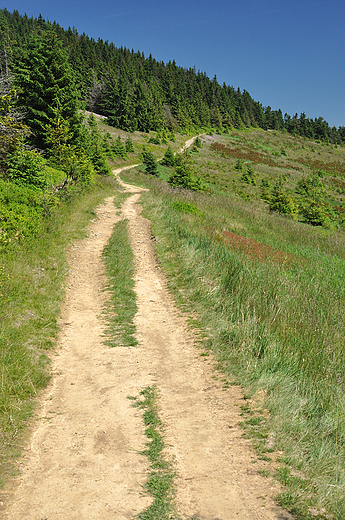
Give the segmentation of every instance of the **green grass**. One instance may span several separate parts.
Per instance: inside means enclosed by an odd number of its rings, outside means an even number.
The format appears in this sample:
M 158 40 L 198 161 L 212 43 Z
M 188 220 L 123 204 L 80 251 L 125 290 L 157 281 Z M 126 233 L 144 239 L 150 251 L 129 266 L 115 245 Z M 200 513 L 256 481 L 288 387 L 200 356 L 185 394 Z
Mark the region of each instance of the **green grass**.
M 251 437 L 260 457 L 269 459 L 270 450 L 284 451 L 276 476 L 285 487 L 278 498 L 281 504 L 302 519 L 312 518 L 342 520 L 345 516 L 345 371 L 344 356 L 345 236 L 343 230 L 331 231 L 296 222 L 268 212 L 267 205 L 259 199 L 261 178 L 273 182 L 283 173 L 286 190 L 293 194 L 301 175 L 324 170 L 327 200 L 338 207 L 344 204 L 341 180 L 344 172 L 345 150 L 282 134 L 253 129 L 214 138 L 235 150 L 234 157 L 212 151 L 210 142 L 191 156 L 192 163 L 207 184 L 209 193 L 198 193 L 172 188 L 166 183 L 170 170 L 159 165 L 159 178 L 128 171 L 121 176 L 132 183 L 151 188 L 141 199 L 157 239 L 157 253 L 177 303 L 190 314 L 196 315 L 204 355 L 213 352 L 219 368 L 224 372 L 225 387 L 236 382 L 242 383 L 248 396 L 265 395 L 265 401 L 259 405 L 269 410 L 269 415 L 245 408 L 243 423 L 245 434 Z M 22 241 L 13 240 L 0 255 L 0 382 L 0 441 L 1 445 L 0 476 L 3 482 L 11 471 L 11 462 L 18 453 L 25 425 L 32 412 L 35 396 L 49 381 L 49 359 L 46 352 L 54 345 L 67 268 L 65 251 L 73 239 L 83 236 L 86 224 L 95 215 L 94 207 L 115 188 L 104 179 L 93 188 L 81 193 L 70 191 L 58 208 L 52 208 L 53 218 L 44 220 L 44 229 L 35 237 Z M 125 221 L 116 225 L 116 232 L 106 252 L 113 306 L 121 296 L 123 302 L 111 326 L 115 344 L 132 344 L 134 331 L 132 321 L 135 311 L 130 254 Z M 161 457 L 162 433 L 159 419 L 149 406 L 156 407 L 156 395 L 148 388 L 140 403 L 149 412 L 145 420 L 151 436 L 146 454 L 151 458 L 151 491 L 158 508 L 145 511 L 140 518 L 160 518 L 159 514 L 174 515 L 169 505 L 173 488 L 171 466 L 163 476 L 155 466 L 153 451 Z M 260 157 L 254 164 L 257 185 L 241 183 L 241 173 L 234 170 L 238 154 L 244 161 Z M 137 163 L 143 145 L 149 138 L 136 132 L 132 137 L 137 151 L 126 161 L 118 160 L 114 166 Z M 159 158 L 164 155 L 165 146 L 150 144 L 148 148 Z M 128 195 L 118 194 L 117 205 Z M 180 147 L 182 136 L 177 136 L 176 149 Z
M 12 241 L 9 246 L 0 253 L 0 434 L 0 483 L 3 484 L 12 472 L 14 458 L 19 455 L 24 432 L 35 405 L 35 399 L 39 391 L 46 386 L 50 378 L 48 350 L 53 347 L 59 329 L 58 320 L 64 293 L 64 284 L 68 271 L 66 251 L 72 240 L 84 237 L 86 226 L 91 218 L 95 217 L 94 208 L 107 196 L 116 194 L 113 180 L 109 179 L 99 178 L 94 186 L 87 189 L 69 194 L 53 212 L 52 216 L 44 220 L 42 230 L 39 236 L 20 241 Z
M 262 457 L 269 457 L 269 448 L 285 452 L 277 477 L 286 487 L 279 501 L 301 518 L 309 518 L 312 511 L 315 518 L 331 518 L 339 520 L 345 518 L 345 366 L 344 362 L 345 236 L 343 230 L 330 231 L 287 219 L 268 212 L 266 206 L 258 201 L 247 202 L 230 193 L 205 194 L 173 189 L 159 179 L 128 172 L 124 175 L 128 181 L 150 187 L 150 192 L 142 195 L 145 216 L 151 220 L 153 232 L 157 238 L 157 253 L 177 302 L 184 311 L 199 315 L 198 324 L 206 337 L 203 341 L 205 352 L 213 351 L 218 365 L 230 381 L 240 382 L 248 394 L 254 396 L 263 391 L 266 397 L 264 405 L 271 415 L 257 424 L 244 423 Z M 199 209 L 206 217 L 173 210 L 175 205 L 191 205 Z M 274 439 L 273 446 L 266 446 L 265 436 Z M 289 471 L 295 478 L 281 478 L 285 471 Z M 289 137 L 290 146 L 295 142 Z
M 110 293 L 110 298 L 106 306 L 105 312 L 108 326 L 105 332 L 106 337 L 105 344 L 109 346 L 133 346 L 137 344 L 135 336 L 135 326 L 133 323 L 133 319 L 137 311 L 136 300 L 136 295 L 133 288 L 134 284 L 133 276 L 134 274 L 133 253 L 128 239 L 127 220 L 121 220 L 115 224 L 112 236 L 108 244 L 104 247 L 103 256 L 106 267 L 106 271 L 108 283 L 106 290 Z
M 175 475 L 171 461 L 167 460 L 163 452 L 165 446 L 163 434 L 163 426 L 159 417 L 157 403 L 158 396 L 156 387 L 147 387 L 140 392 L 140 397 L 130 397 L 135 401 L 134 405 L 142 410 L 145 427 L 145 433 L 149 440 L 146 444 L 147 448 L 141 453 L 148 458 L 150 465 L 149 476 L 144 488 L 152 497 L 153 501 L 151 505 L 138 515 L 137 519 L 144 520 L 177 520 L 174 502 L 174 479 Z
M 168 146 L 167 144 L 158 144 L 150 143 L 149 140 L 157 135 L 156 132 L 145 133 L 136 131 L 134 132 L 128 132 L 114 128 L 106 124 L 106 122 L 100 121 L 98 123 L 98 127 L 102 134 L 106 134 L 110 135 L 110 142 L 115 142 L 118 136 L 120 136 L 123 144 L 127 138 L 130 137 L 134 145 L 135 152 L 129 153 L 127 159 L 114 158 L 109 161 L 112 168 L 119 168 L 127 165 L 138 164 L 142 162 L 141 155 L 144 145 L 148 151 L 152 152 L 157 159 L 162 159 Z M 178 133 L 175 137 L 175 141 L 168 140 L 169 145 L 171 146 L 174 152 L 179 151 L 189 137 Z

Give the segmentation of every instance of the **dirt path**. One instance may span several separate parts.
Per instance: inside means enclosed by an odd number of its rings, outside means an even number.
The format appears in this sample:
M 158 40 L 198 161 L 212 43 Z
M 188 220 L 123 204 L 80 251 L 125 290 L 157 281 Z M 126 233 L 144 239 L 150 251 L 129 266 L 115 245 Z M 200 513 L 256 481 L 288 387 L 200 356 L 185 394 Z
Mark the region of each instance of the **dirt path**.
M 151 499 L 141 493 L 147 474 L 147 460 L 138 453 L 146 443 L 141 412 L 131 406 L 128 396 L 136 396 L 146 386 L 156 384 L 160 394 L 159 405 L 169 451 L 175 457 L 177 474 L 177 500 L 181 514 L 201 520 L 262 519 L 268 520 L 290 518 L 277 509 L 270 498 L 275 491 L 266 479 L 258 474 L 254 456 L 237 423 L 240 419 L 238 405 L 243 402 L 240 390 L 234 386 L 224 392 L 220 383 L 213 379 L 212 365 L 201 357 L 184 320 L 174 306 L 155 258 L 149 222 L 140 216 L 139 200 L 142 189 L 125 185 L 132 194 L 123 205 L 121 216 L 117 216 L 112 200 L 108 198 L 98 210 L 98 219 L 91 224 L 88 238 L 75 243 L 69 254 L 70 272 L 61 322 L 61 331 L 53 363 L 54 377 L 42 400 L 35 427 L 20 464 L 21 476 L 7 489 L 6 506 L 1 517 L 13 520 L 130 520 L 151 503 Z M 104 324 L 100 316 L 105 295 L 102 291 L 105 282 L 101 253 L 111 234 L 114 223 L 120 218 L 129 218 L 129 230 L 136 261 L 136 289 L 138 296 L 138 313 L 135 319 L 139 345 L 133 348 L 107 348 L 102 342 Z

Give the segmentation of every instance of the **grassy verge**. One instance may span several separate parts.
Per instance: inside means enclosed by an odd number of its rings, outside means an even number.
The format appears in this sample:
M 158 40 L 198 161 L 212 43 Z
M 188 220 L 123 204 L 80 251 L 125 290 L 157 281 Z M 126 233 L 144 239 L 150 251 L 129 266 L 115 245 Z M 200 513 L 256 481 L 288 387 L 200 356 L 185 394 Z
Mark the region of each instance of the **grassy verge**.
M 121 220 L 115 224 L 113 233 L 109 242 L 103 252 L 103 256 L 105 263 L 108 282 L 107 290 L 110 294 L 110 299 L 106 306 L 105 312 L 107 319 L 108 326 L 106 330 L 107 339 L 104 342 L 109 346 L 133 346 L 138 343 L 134 335 L 135 331 L 135 326 L 133 323 L 133 319 L 137 311 L 136 300 L 136 295 L 133 289 L 134 285 L 133 274 L 134 276 L 133 254 L 128 237 L 127 224 L 127 220 Z
M 150 463 L 150 471 L 148 479 L 145 485 L 146 491 L 153 497 L 153 501 L 151 505 L 138 515 L 138 519 L 143 520 L 177 520 L 176 512 L 174 506 L 174 484 L 173 486 L 174 473 L 171 462 L 167 461 L 163 453 L 164 448 L 163 427 L 158 414 L 157 403 L 157 390 L 153 387 L 148 387 L 141 391 L 139 397 L 131 397 L 135 402 L 133 405 L 143 410 L 144 423 L 146 427 L 146 435 L 149 440 L 146 445 L 147 449 L 142 452 L 143 455 L 147 456 Z
M 58 319 L 64 292 L 64 283 L 68 270 L 66 251 L 72 240 L 84 237 L 86 225 L 96 215 L 94 209 L 106 196 L 115 195 L 114 182 L 110 179 L 100 178 L 93 187 L 79 193 L 71 194 L 62 201 L 51 217 L 45 220 L 43 230 L 39 237 L 21 242 L 12 242 L 8 248 L 0 253 L 0 420 L 0 483 L 3 484 L 12 472 L 14 458 L 19 455 L 21 442 L 25 428 L 33 410 L 37 394 L 47 383 L 50 377 L 48 352 L 53 346 L 58 330 Z
M 300 518 L 339 519 L 345 518 L 345 371 L 343 341 L 344 336 L 345 236 L 341 230 L 332 232 L 319 229 L 271 214 L 261 205 L 218 194 L 211 195 L 174 190 L 158 179 L 127 172 L 128 182 L 145 184 L 151 190 L 142 197 L 146 217 L 150 218 L 157 240 L 157 252 L 177 302 L 185 311 L 199 316 L 198 326 L 205 330 L 204 349 L 213 351 L 220 369 L 225 372 L 229 380 L 243 385 L 248 395 L 265 395 L 262 406 L 269 410 L 269 417 L 264 420 L 255 415 L 247 419 L 247 434 L 251 431 L 258 440 L 262 456 L 269 457 L 269 451 L 282 450 L 281 466 L 276 475 L 285 487 L 279 498 L 281 504 Z M 193 213 L 180 211 L 191 206 L 200 210 Z

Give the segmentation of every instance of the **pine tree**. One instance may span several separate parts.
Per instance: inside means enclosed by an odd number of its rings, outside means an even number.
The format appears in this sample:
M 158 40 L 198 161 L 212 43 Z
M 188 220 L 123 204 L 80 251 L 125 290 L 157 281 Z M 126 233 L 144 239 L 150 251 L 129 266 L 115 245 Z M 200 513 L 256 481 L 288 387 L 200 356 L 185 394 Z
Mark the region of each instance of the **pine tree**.
M 134 145 L 132 139 L 129 137 L 128 137 L 125 142 L 125 148 L 127 153 L 134 153 L 135 151 Z
M 174 154 L 170 145 L 169 145 L 163 158 L 161 161 L 161 164 L 165 166 L 171 167 L 175 165 L 175 158 Z
M 146 149 L 144 147 L 142 154 L 142 158 L 145 168 L 145 172 L 152 175 L 157 175 L 158 171 L 158 168 L 156 160 L 153 154 Z
M 81 123 L 82 119 L 78 112 L 79 106 L 78 95 L 72 70 L 68 62 L 68 58 L 62 47 L 61 43 L 53 32 L 48 32 L 41 36 L 33 36 L 28 44 L 28 48 L 24 50 L 15 71 L 17 81 L 21 87 L 20 102 L 27 108 L 27 123 L 32 130 L 35 137 L 35 144 L 43 149 L 52 145 L 47 138 L 47 127 L 56 116 L 56 107 L 59 106 L 59 118 L 66 121 L 70 130 L 70 141 L 77 139 L 80 135 Z
M 50 152 L 52 157 L 59 162 L 60 162 L 66 154 L 68 149 L 68 143 L 71 141 L 72 135 L 70 131 L 69 124 L 67 120 L 63 118 L 61 105 L 58 97 L 55 101 L 55 106 L 50 107 L 53 113 L 53 117 L 48 117 L 48 123 L 44 125 L 45 137 L 46 143 L 51 146 Z
M 23 139 L 28 136 L 30 132 L 28 127 L 22 122 L 24 115 L 16 108 L 17 96 L 16 90 L 11 85 L 12 81 L 9 75 L 4 74 L 0 76 L 0 170 L 6 170 L 6 163 L 7 157 L 21 147 Z
M 235 170 L 239 171 L 243 171 L 243 165 L 241 159 L 238 159 L 234 168 L 235 168 Z

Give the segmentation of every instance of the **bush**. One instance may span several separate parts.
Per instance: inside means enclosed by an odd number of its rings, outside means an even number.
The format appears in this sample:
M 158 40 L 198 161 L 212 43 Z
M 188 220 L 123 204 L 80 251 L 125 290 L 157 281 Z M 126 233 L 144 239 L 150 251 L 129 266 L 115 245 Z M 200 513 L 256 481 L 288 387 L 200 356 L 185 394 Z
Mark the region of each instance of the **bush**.
M 174 209 L 180 212 L 189 214 L 193 214 L 197 216 L 205 217 L 205 213 L 198 209 L 197 207 L 190 203 L 181 201 L 177 201 L 172 204 L 173 209 Z
M 269 199 L 269 208 L 270 212 L 275 211 L 279 213 L 293 216 L 297 215 L 298 211 L 297 206 L 294 201 L 292 197 L 286 192 L 284 192 L 282 188 L 278 187 L 273 189 Z
M 205 186 L 202 180 L 196 175 L 194 171 L 187 162 L 182 162 L 179 158 L 179 164 L 176 165 L 174 173 L 171 175 L 168 181 L 172 186 L 179 186 L 189 190 L 198 191 L 205 191 Z
M 8 178 L 17 184 L 35 187 L 36 188 L 42 189 L 46 186 L 47 182 L 45 169 L 44 169 L 46 162 L 40 153 L 35 150 L 27 150 L 23 147 L 16 150 L 13 154 L 8 157 L 7 162 L 8 169 L 7 174 Z
M 169 145 L 163 158 L 161 162 L 162 165 L 166 166 L 171 167 L 175 165 L 175 158 L 174 154 L 170 145 Z
M 145 168 L 145 172 L 151 175 L 157 175 L 158 171 L 158 168 L 156 160 L 153 154 L 144 148 L 142 154 L 142 158 Z
M 45 200 L 44 193 L 28 186 L 22 186 L 0 180 L 0 247 L 7 246 L 14 238 L 15 240 L 37 236 L 42 230 L 42 223 L 47 202 Z

